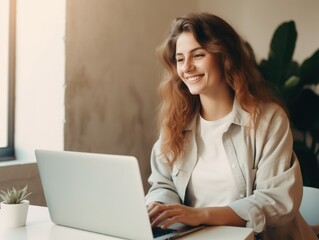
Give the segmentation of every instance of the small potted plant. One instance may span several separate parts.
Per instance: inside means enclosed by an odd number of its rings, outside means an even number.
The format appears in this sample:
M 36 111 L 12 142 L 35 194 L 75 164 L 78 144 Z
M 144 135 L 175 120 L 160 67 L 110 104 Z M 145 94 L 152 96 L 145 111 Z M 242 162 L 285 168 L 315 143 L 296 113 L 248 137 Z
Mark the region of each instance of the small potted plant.
M 13 187 L 11 189 L 7 189 L 7 191 L 0 190 L 0 198 L 2 199 L 1 206 L 0 216 L 1 224 L 2 226 L 11 227 L 20 227 L 25 226 L 29 205 L 29 201 L 25 199 L 32 193 L 27 193 L 27 187 L 29 186 L 25 186 L 25 187 L 21 189 L 17 189 Z

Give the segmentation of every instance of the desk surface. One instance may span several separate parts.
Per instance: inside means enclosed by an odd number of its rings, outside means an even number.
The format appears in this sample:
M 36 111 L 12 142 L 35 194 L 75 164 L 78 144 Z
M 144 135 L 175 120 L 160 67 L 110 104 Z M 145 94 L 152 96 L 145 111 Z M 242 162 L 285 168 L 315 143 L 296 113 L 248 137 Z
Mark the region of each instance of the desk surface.
M 0 239 L 3 240 L 68 240 L 72 239 L 83 240 L 118 240 L 119 238 L 103 235 L 85 231 L 64 227 L 56 225 L 51 222 L 48 210 L 46 207 L 30 206 L 26 226 L 21 228 L 7 228 L 1 227 L 1 219 L 0 222 Z M 188 239 L 205 240 L 209 239 L 212 240 L 216 239 L 221 240 L 254 240 L 254 235 L 252 229 L 248 228 L 244 228 L 224 226 L 209 227 L 181 238 L 186 240 Z

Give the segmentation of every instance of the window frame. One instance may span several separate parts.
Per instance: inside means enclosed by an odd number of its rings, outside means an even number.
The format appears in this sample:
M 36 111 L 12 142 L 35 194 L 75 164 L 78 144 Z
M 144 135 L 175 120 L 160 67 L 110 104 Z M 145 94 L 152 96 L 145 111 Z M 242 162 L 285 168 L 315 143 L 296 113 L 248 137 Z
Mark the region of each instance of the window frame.
M 9 30 L 8 35 L 9 39 L 8 44 L 9 49 L 8 50 L 8 116 L 7 114 L 8 119 L 7 146 L 5 147 L 0 147 L 0 161 L 11 160 L 15 159 L 14 144 L 14 115 L 15 103 L 14 105 L 15 97 L 15 72 L 16 66 L 15 68 L 16 52 L 16 0 L 9 0 Z

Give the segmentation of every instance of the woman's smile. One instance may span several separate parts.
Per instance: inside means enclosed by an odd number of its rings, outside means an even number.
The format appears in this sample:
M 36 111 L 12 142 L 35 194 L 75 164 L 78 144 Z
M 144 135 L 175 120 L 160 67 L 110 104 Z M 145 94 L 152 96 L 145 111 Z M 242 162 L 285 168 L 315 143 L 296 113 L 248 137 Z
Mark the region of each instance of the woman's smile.
M 191 77 L 186 77 L 187 82 L 191 84 L 194 84 L 200 81 L 205 75 L 206 74 L 198 74 L 200 75 L 189 76 Z

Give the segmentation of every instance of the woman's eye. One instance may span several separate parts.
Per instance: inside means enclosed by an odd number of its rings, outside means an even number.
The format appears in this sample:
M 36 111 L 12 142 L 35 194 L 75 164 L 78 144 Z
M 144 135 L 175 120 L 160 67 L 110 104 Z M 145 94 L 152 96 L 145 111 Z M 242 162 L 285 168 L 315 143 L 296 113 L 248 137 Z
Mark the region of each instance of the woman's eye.
M 181 62 L 183 62 L 183 59 L 182 58 L 179 58 L 175 60 L 180 63 Z
M 204 54 L 198 53 L 199 54 L 195 54 L 194 57 L 195 58 L 200 58 L 204 56 Z

